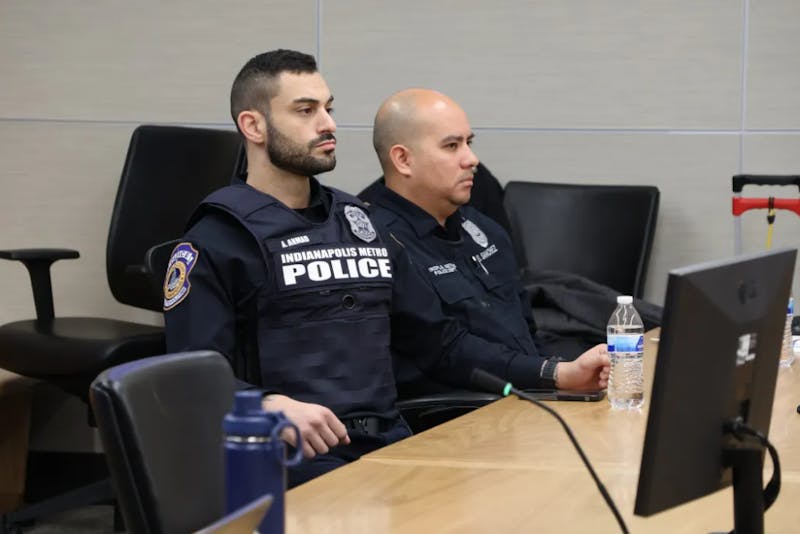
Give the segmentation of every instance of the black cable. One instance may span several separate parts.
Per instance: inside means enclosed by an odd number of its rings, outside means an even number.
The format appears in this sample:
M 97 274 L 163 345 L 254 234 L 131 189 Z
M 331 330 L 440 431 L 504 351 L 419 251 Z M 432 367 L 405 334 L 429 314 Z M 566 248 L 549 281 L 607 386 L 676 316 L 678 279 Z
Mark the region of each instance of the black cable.
M 529 396 L 522 391 L 512 387 L 510 391 L 519 397 L 529 401 L 549 413 L 557 419 L 562 426 L 593 479 L 598 489 L 612 512 L 624 534 L 628 534 L 628 529 L 612 498 L 596 473 L 587 457 L 567 424 L 557 412 L 542 402 L 535 399 Z
M 756 438 L 762 446 L 766 447 L 769 453 L 773 466 L 773 471 L 771 479 L 763 489 L 762 493 L 764 501 L 764 511 L 768 510 L 776 500 L 780 490 L 781 482 L 781 474 L 780 463 L 777 451 L 764 434 L 757 430 L 745 424 L 741 416 L 725 424 L 725 429 L 731 432 L 737 439 L 742 440 L 742 433 Z
M 764 511 L 765 513 L 776 500 L 780 491 L 781 479 L 780 464 L 777 451 L 763 433 L 746 425 L 741 417 L 737 417 L 736 419 L 726 422 L 723 428 L 735 436 L 739 441 L 743 440 L 742 433 L 754 437 L 764 446 L 768 449 L 773 466 L 773 473 L 771 479 L 762 490 L 762 496 L 764 504 Z M 735 534 L 735 530 L 731 530 L 729 534 Z
M 511 393 L 534 404 L 555 417 L 562 426 L 590 474 L 602 496 L 612 512 L 624 534 L 628 534 L 628 529 L 612 498 L 594 470 L 590 462 L 574 436 L 570 428 L 558 413 L 550 407 L 528 395 L 523 391 L 513 387 L 511 383 L 503 380 L 480 369 L 474 369 L 471 376 L 473 383 L 489 391 L 507 396 Z

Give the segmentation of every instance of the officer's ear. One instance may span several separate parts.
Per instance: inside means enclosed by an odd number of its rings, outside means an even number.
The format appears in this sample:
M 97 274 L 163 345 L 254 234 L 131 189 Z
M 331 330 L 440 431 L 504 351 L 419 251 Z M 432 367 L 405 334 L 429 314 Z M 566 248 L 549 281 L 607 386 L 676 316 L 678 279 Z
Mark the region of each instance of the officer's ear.
M 410 150 L 406 146 L 399 144 L 394 144 L 389 150 L 389 157 L 398 173 L 405 176 L 410 176 L 411 172 L 410 164 L 411 156 Z
M 251 110 L 243 110 L 237 117 L 237 124 L 244 137 L 249 141 L 255 144 L 264 144 L 266 140 L 266 120 L 263 114 L 257 111 Z

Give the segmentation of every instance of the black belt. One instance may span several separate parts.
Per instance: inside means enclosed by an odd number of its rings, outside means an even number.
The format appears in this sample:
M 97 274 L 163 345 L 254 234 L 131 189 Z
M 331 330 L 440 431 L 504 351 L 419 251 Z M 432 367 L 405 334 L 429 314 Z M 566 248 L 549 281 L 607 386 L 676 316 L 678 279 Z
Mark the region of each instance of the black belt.
M 396 424 L 396 421 L 374 416 L 365 416 L 361 417 L 344 418 L 342 421 L 347 429 L 356 432 L 369 435 L 376 435 L 386 431 Z

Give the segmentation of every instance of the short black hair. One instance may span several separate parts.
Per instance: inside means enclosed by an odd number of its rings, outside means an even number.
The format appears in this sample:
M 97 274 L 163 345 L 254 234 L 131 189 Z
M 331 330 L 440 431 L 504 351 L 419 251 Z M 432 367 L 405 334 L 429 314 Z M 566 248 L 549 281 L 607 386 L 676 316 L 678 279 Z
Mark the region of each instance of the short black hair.
M 233 83 L 230 97 L 231 113 L 234 123 L 238 126 L 237 116 L 244 110 L 258 110 L 267 116 L 269 112 L 269 102 L 277 93 L 278 88 L 276 82 L 277 78 L 282 72 L 301 73 L 317 73 L 317 65 L 313 56 L 298 51 L 283 49 L 278 49 L 257 55 L 249 60 L 240 70 Z

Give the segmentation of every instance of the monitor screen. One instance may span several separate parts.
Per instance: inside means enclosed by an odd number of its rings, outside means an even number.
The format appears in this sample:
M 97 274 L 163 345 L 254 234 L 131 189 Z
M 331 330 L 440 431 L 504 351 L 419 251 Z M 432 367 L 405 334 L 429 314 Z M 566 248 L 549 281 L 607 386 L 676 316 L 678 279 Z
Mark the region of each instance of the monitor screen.
M 634 514 L 647 516 L 708 494 L 731 484 L 731 470 L 723 465 L 722 453 L 734 438 L 723 431 L 724 422 L 739 416 L 750 426 L 766 434 L 769 428 L 785 318 L 794 270 L 796 251 L 784 249 L 672 270 L 669 277 L 642 458 Z

